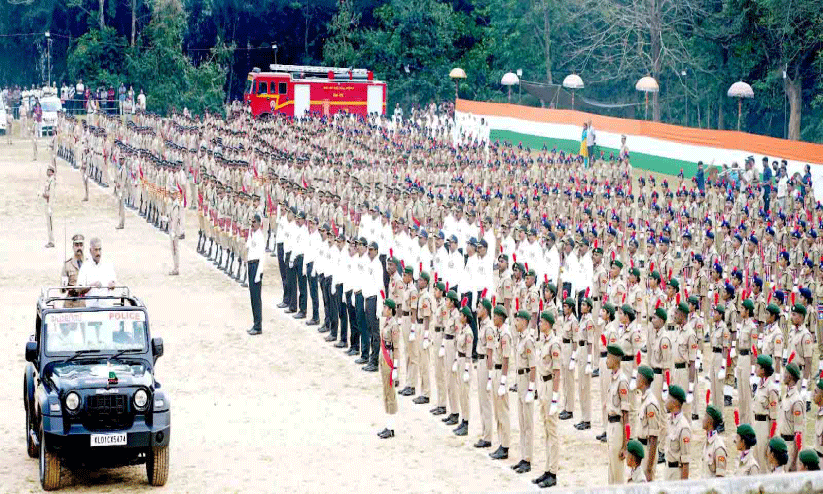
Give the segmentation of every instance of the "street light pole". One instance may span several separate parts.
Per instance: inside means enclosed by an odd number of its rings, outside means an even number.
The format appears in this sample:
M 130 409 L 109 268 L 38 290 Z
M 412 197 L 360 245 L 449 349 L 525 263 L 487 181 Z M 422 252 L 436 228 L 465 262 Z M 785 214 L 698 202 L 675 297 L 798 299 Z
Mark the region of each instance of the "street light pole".
M 50 36 L 50 32 L 45 32 L 45 36 L 47 40 L 48 65 L 48 87 L 51 87 L 51 48 L 52 40 Z
M 275 42 L 274 44 L 273 42 L 272 47 L 274 51 L 275 64 L 277 64 L 277 58 L 278 46 Z

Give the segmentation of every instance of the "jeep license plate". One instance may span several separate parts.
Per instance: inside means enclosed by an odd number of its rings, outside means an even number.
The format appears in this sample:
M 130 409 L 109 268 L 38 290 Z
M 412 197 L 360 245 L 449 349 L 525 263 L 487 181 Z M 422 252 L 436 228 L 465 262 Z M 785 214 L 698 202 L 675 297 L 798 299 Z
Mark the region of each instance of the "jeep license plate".
M 112 446 L 127 445 L 127 433 L 118 433 L 114 434 L 91 434 L 91 446 Z

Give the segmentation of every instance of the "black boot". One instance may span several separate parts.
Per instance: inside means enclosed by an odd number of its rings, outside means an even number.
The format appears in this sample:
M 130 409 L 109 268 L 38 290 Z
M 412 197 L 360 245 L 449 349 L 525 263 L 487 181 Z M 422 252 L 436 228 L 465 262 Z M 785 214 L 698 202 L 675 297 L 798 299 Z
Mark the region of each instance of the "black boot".
M 556 474 L 550 472 L 548 477 L 538 484 L 538 487 L 543 488 L 547 488 L 555 486 L 557 483 L 557 478 Z
M 455 413 L 451 413 L 446 419 L 443 419 L 443 422 L 447 425 L 455 425 L 458 423 L 459 419 L 459 414 Z
M 466 436 L 468 431 L 468 421 L 464 420 L 463 420 L 458 428 L 453 431 L 455 435 L 460 436 Z
M 500 446 L 497 450 L 489 455 L 491 458 L 496 460 L 501 459 L 507 459 L 508 457 L 508 448 L 503 448 L 505 447 Z

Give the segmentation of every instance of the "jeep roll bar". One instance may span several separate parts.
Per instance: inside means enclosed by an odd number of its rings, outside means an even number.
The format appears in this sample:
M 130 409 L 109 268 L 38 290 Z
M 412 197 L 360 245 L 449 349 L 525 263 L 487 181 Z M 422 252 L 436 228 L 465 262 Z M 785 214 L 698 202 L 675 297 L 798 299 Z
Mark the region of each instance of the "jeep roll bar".
M 56 308 L 54 303 L 60 301 L 112 300 L 121 300 L 122 305 L 126 305 L 127 300 L 131 306 L 141 306 L 143 305 L 137 297 L 132 295 L 128 286 L 115 286 L 110 289 L 106 287 L 80 286 L 61 286 L 55 287 L 42 287 L 39 303 L 49 308 Z M 99 289 L 108 290 L 109 293 L 104 294 L 92 295 L 87 294 L 80 296 L 69 296 L 64 293 L 68 289 L 72 290 L 83 289 Z

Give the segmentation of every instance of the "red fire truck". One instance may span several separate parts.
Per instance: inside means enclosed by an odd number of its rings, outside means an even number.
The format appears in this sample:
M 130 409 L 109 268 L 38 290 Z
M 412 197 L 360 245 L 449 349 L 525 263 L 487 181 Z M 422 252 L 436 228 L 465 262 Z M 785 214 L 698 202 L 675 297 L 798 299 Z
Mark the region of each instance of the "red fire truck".
M 271 64 L 269 72 L 262 72 L 256 67 L 248 76 L 243 99 L 250 104 L 252 114 L 257 117 L 279 113 L 291 116 L 300 116 L 308 112 L 326 115 L 332 115 L 342 111 L 363 116 L 374 113 L 385 114 L 386 108 L 386 82 L 375 80 L 372 71 L 361 69 L 285 65 Z

